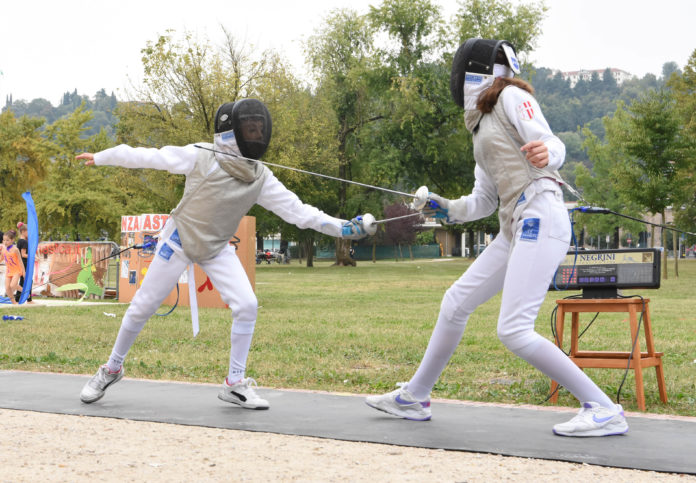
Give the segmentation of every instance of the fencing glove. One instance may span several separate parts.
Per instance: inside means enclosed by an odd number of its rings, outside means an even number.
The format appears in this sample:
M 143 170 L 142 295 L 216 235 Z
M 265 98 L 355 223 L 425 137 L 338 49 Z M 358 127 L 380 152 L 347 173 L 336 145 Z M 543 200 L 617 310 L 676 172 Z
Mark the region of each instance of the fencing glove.
M 440 220 L 447 225 L 459 221 L 464 221 L 461 216 L 464 203 L 463 200 L 450 200 L 433 193 L 429 193 L 427 202 L 421 210 L 424 216 Z
M 367 214 L 364 216 L 358 216 L 343 224 L 341 238 L 345 239 L 356 240 L 364 238 L 370 234 L 374 234 L 376 230 L 376 226 L 372 223 L 369 223 L 370 219 L 374 222 L 374 216 Z

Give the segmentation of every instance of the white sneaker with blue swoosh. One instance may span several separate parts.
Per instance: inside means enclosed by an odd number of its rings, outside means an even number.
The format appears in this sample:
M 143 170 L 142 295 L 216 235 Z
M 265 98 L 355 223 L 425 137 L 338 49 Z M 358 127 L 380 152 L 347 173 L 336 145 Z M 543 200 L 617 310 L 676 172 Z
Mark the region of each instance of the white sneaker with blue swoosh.
M 423 401 L 418 401 L 406 388 L 404 384 L 399 389 L 383 395 L 377 396 L 370 396 L 366 398 L 366 404 L 371 407 L 398 417 L 416 421 L 426 421 L 431 419 L 430 399 Z
M 605 408 L 594 402 L 585 402 L 577 415 L 567 422 L 554 425 L 553 432 L 557 435 L 565 436 L 584 437 L 605 436 L 625 434 L 628 430 L 628 426 L 624 414 L 622 406 L 617 404 L 614 409 Z
M 252 378 L 245 378 L 233 384 L 229 385 L 226 378 L 218 394 L 218 398 L 223 401 L 238 405 L 247 409 L 268 409 L 269 405 L 268 401 L 258 396 L 251 385 L 256 386 L 256 381 Z

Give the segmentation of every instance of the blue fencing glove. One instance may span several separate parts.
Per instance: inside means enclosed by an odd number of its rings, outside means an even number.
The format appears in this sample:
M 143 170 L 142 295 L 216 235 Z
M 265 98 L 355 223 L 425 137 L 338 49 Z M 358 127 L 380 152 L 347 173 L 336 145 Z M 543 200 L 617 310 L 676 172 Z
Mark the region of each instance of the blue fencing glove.
M 358 216 L 343 224 L 342 229 L 341 238 L 346 239 L 354 240 L 358 240 L 366 237 L 368 234 L 364 225 L 364 221 L 362 216 Z

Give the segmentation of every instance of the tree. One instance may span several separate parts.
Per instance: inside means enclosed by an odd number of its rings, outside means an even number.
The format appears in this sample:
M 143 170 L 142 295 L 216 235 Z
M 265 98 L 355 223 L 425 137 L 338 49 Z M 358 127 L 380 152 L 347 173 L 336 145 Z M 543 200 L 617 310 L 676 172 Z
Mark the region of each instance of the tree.
M 380 83 L 374 94 L 382 113 L 381 118 L 363 127 L 360 133 L 359 171 L 370 176 L 372 183 L 398 187 L 402 191 L 414 191 L 420 185 L 427 184 L 440 193 L 458 189 L 472 179 L 473 164 L 470 139 L 460 134 L 465 131 L 461 109 L 452 102 L 449 90 L 449 67 L 436 51 L 437 47 L 444 45 L 446 40 L 439 8 L 428 1 L 411 2 L 402 0 L 391 0 L 383 3 L 380 8 L 372 8 L 369 17 L 372 26 L 378 34 L 385 33 L 388 40 L 381 56 L 385 63 L 380 72 Z M 382 197 L 383 204 L 393 203 L 393 194 Z
M 650 212 L 661 214 L 664 224 L 666 208 L 675 204 L 680 198 L 683 178 L 678 174 L 689 166 L 686 141 L 681 133 L 681 124 L 676 112 L 675 101 L 667 90 L 649 92 L 626 108 L 621 103 L 613 118 L 606 123 L 608 141 L 616 147 L 617 156 L 620 160 L 613 171 L 617 188 L 622 198 L 635 202 Z M 667 278 L 666 250 L 664 254 L 663 273 Z M 678 257 L 675 257 L 675 275 L 678 276 Z M 666 247 L 664 229 L 662 246 Z
M 401 248 L 402 244 L 407 244 L 409 251 L 409 258 L 413 260 L 412 245 L 416 241 L 417 228 L 424 218 L 417 216 L 413 216 L 394 220 L 384 224 L 385 239 L 394 245 L 395 259 L 403 258 L 403 254 Z M 412 214 L 415 212 L 402 203 L 395 203 L 385 208 L 385 218 L 396 218 Z
M 87 130 L 87 124 L 91 117 L 91 113 L 80 107 L 70 115 L 60 119 L 46 128 L 45 133 L 46 140 L 50 143 L 51 161 L 45 178 L 36 191 L 35 199 L 38 217 L 43 236 L 60 239 L 67 236 L 75 241 L 85 237 L 98 238 L 104 230 L 112 237 L 116 236 L 120 226 L 118 222 L 122 214 L 127 212 L 130 199 L 114 182 L 116 172 L 115 168 L 101 168 L 87 167 L 74 159 L 76 154 L 86 151 L 97 151 L 107 148 L 112 143 L 104 132 L 89 138 L 83 138 L 82 134 Z
M 181 145 L 205 139 L 212 139 L 214 128 L 214 118 L 217 108 L 225 102 L 233 102 L 239 98 L 255 96 L 257 84 L 268 72 L 271 54 L 265 51 L 255 59 L 248 53 L 246 45 L 238 43 L 232 35 L 223 29 L 225 41 L 221 47 L 215 48 L 206 40 L 199 40 L 191 33 L 185 32 L 182 39 L 175 38 L 170 31 L 153 42 L 148 42 L 143 51 L 144 82 L 127 94 L 133 99 L 119 107 L 119 137 L 135 144 L 148 146 Z
M 604 71 L 601 83 L 602 83 L 602 90 L 607 93 L 613 96 L 617 94 L 618 90 L 618 86 L 617 82 L 612 73 L 611 69 L 608 66 Z
M 593 206 L 604 207 L 616 212 L 627 214 L 636 217 L 640 216 L 640 206 L 622 197 L 613 180 L 615 179 L 614 172 L 617 162 L 615 146 L 603 142 L 586 126 L 582 131 L 584 138 L 583 147 L 587 150 L 589 158 L 592 162 L 591 169 L 581 164 L 575 166 L 576 186 L 581 190 L 584 201 Z M 643 229 L 641 224 L 613 216 L 592 214 L 586 215 L 576 213 L 574 220 L 577 226 L 581 227 L 581 232 L 598 239 L 610 233 L 613 239 L 612 247 L 619 248 L 619 229 L 622 228 L 626 231 L 637 233 Z M 610 123 L 609 118 L 605 118 L 604 123 Z
M 273 141 L 265 157 L 269 161 L 289 167 L 320 173 L 331 173 L 337 170 L 337 146 L 335 118 L 326 98 L 316 96 L 306 89 L 283 66 L 278 66 L 258 87 L 261 97 L 268 100 L 267 105 L 274 118 Z M 278 178 L 292 191 L 298 194 L 303 202 L 313 205 L 330 214 L 338 212 L 337 182 L 298 172 L 271 167 Z M 302 230 L 281 220 L 275 215 L 256 207 L 250 213 L 257 217 L 257 231 L 260 236 L 281 233 L 282 240 L 297 240 L 307 255 L 307 266 L 313 266 L 313 250 L 318 234 L 313 230 Z
M 43 179 L 49 164 L 50 146 L 41 135 L 41 131 L 44 127 L 44 119 L 24 117 L 16 118 L 12 110 L 5 110 L 0 116 L 0 207 L 0 221 L 4 227 L 13 226 L 19 221 L 18 214 L 24 212 L 24 202 L 21 197 L 22 192 L 29 190 L 34 191 Z
M 696 50 L 694 50 L 683 72 L 677 72 L 669 78 L 667 85 L 675 100 L 675 110 L 683 128 L 681 139 L 686 142 L 685 149 L 687 153 L 685 157 L 686 165 L 678 174 L 682 188 L 679 198 L 674 207 L 675 222 L 678 226 L 682 226 L 691 231 L 696 231 L 696 178 L 693 174 L 696 169 Z M 695 243 L 695 239 L 691 238 L 688 242 Z
M 246 46 L 237 42 L 232 35 L 223 30 L 225 40 L 222 46 L 215 48 L 206 40 L 199 40 L 186 31 L 179 40 L 170 32 L 147 44 L 143 51 L 144 78 L 142 85 L 132 88 L 128 95 L 132 99 L 120 104 L 116 111 L 118 122 L 116 136 L 118 141 L 135 146 L 158 147 L 166 145 L 184 145 L 205 140 L 212 140 L 214 132 L 214 115 L 221 104 L 245 97 L 257 97 L 257 86 L 273 67 L 270 53 L 264 52 L 254 59 L 247 51 Z M 123 170 L 123 182 L 140 190 L 139 198 L 148 201 L 153 210 L 168 212 L 175 207 L 183 192 L 184 177 L 157 170 Z
M 372 33 L 366 19 L 347 9 L 333 11 L 327 19 L 325 25 L 307 42 L 307 52 L 311 66 L 315 69 L 317 80 L 317 95 L 325 99 L 335 116 L 338 169 L 337 177 L 348 180 L 353 180 L 353 167 L 360 141 L 358 134 L 364 125 L 380 118 L 382 114 L 375 109 L 372 85 L 375 80 L 374 60 L 371 58 L 372 48 Z M 354 265 L 349 252 L 350 244 L 347 240 L 336 239 L 336 264 L 341 265 Z M 338 217 L 347 218 L 349 195 L 348 187 L 343 183 L 338 188 Z
M 385 31 L 394 43 L 394 49 L 384 51 L 388 63 L 396 70 L 396 75 L 405 76 L 409 74 L 425 59 L 427 54 L 436 48 L 441 42 L 441 38 L 436 35 L 443 27 L 443 23 L 439 8 L 428 0 L 414 0 L 410 1 L 398 0 L 384 0 L 379 7 L 370 6 L 369 20 L 376 31 Z
M 455 17 L 454 34 L 457 46 L 469 38 L 475 37 L 491 39 L 504 39 L 510 41 L 515 47 L 521 58 L 533 50 L 541 33 L 541 22 L 548 8 L 542 2 L 516 5 L 506 0 L 465 0 L 460 3 L 460 7 Z
M 588 90 L 596 92 L 601 90 L 603 86 L 603 82 L 600 78 L 599 74 L 597 71 L 593 71 L 589 82 Z M 611 76 L 611 73 L 608 74 Z M 606 75 L 606 70 L 605 73 Z
M 671 61 L 663 64 L 662 69 L 662 81 L 667 82 L 673 74 L 681 75 L 681 70 L 676 62 Z

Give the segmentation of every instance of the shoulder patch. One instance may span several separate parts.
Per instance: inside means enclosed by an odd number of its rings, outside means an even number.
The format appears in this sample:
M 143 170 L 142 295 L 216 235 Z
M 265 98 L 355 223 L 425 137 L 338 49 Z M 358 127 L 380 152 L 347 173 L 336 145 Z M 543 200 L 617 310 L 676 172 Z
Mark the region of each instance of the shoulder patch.
M 525 101 L 519 104 L 518 104 L 516 108 L 518 116 L 522 121 L 531 121 L 534 117 L 534 110 L 531 101 Z

